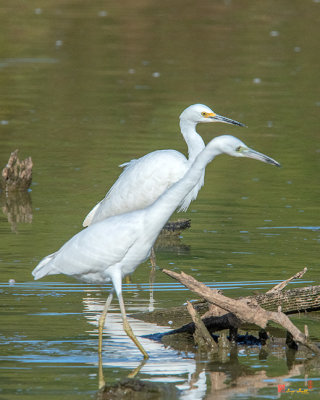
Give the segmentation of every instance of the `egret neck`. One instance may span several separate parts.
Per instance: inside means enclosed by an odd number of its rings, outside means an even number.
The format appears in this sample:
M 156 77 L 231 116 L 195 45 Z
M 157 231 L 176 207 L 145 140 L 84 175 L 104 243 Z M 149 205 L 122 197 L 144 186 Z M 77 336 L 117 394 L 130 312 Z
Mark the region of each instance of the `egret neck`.
M 182 179 L 177 182 L 159 197 L 158 200 L 148 207 L 149 211 L 148 219 L 154 221 L 154 226 L 159 227 L 159 232 L 165 224 L 180 203 L 196 184 L 204 173 L 206 165 L 214 159 L 218 155 L 222 153 L 218 144 L 219 137 L 212 140 L 203 150 L 198 153 L 196 158 Z M 155 240 L 158 235 L 158 233 L 156 233 Z
M 196 122 L 182 118 L 180 120 L 180 126 L 181 132 L 187 144 L 188 148 L 188 161 L 191 165 L 199 153 L 205 148 L 205 144 L 201 136 L 197 133 L 196 128 L 197 122 Z

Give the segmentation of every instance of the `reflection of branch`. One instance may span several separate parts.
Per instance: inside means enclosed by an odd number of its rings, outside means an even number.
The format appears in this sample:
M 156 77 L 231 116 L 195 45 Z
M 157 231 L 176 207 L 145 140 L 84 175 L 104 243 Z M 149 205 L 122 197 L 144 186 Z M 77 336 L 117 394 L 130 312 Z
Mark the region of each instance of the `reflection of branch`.
M 154 247 L 156 251 L 163 251 L 174 252 L 178 254 L 185 254 L 189 252 L 190 250 L 190 246 L 182 243 L 180 238 L 179 236 L 171 235 L 160 235 L 155 243 Z
M 175 272 L 167 270 L 163 270 L 163 272 L 180 282 L 190 290 L 202 297 L 209 302 L 223 309 L 227 312 L 234 314 L 238 320 L 244 323 L 252 323 L 263 328 L 267 326 L 268 321 L 276 322 L 290 332 L 294 340 L 304 345 L 318 355 L 320 354 L 320 349 L 314 344 L 307 340 L 306 336 L 293 324 L 287 316 L 280 311 L 277 312 L 267 311 L 258 305 L 256 301 L 247 302 L 243 299 L 235 300 L 222 295 L 210 289 L 204 284 L 199 282 L 191 276 L 182 272 L 179 274 Z
M 4 214 L 7 218 L 11 226 L 12 231 L 17 232 L 17 224 L 22 223 L 32 223 L 32 217 L 33 219 L 32 211 L 32 207 L 31 198 L 30 194 L 26 191 L 16 191 L 12 192 L 2 193 L 0 198 L 1 202 L 1 207 Z
M 155 250 L 168 251 L 173 251 L 179 254 L 182 254 L 188 252 L 190 248 L 190 246 L 182 244 L 180 235 L 183 230 L 190 228 L 191 224 L 190 219 L 180 219 L 176 221 L 169 221 L 164 227 L 160 233 L 156 242 L 154 246 Z

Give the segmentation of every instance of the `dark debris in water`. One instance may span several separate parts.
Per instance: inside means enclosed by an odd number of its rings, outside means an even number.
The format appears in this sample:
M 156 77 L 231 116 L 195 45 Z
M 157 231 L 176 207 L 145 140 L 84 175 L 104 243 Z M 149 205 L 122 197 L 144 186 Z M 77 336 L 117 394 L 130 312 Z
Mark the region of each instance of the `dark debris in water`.
M 259 333 L 259 337 L 254 336 L 247 333 L 244 335 L 237 334 L 236 339 L 236 343 L 242 345 L 252 346 L 256 346 L 265 345 L 268 338 L 268 334 L 264 331 L 260 331 Z M 170 336 L 174 332 L 176 331 L 168 331 L 168 332 L 145 335 L 142 337 L 158 342 L 162 342 L 163 337 L 166 336 Z M 215 335 L 211 333 L 211 335 L 215 341 L 216 342 L 218 343 L 219 337 L 219 335 Z M 228 341 L 232 339 L 228 336 L 227 335 Z M 185 334 L 191 335 L 190 331 Z
M 154 400 L 163 399 L 165 394 L 163 389 L 158 385 L 150 382 L 146 382 L 138 379 L 133 379 L 127 378 L 111 385 L 106 385 L 99 393 L 98 400 Z
M 247 333 L 244 335 L 237 335 L 236 341 L 238 344 L 252 346 L 256 346 L 265 345 L 268 338 L 268 336 L 266 332 L 264 331 L 260 331 L 259 334 L 259 338 L 256 337 Z

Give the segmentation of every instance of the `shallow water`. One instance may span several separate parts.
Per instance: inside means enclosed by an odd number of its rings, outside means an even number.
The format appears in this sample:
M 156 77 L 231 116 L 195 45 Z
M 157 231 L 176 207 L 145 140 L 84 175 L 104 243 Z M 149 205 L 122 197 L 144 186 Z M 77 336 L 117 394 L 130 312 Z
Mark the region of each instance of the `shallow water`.
M 250 160 L 221 156 L 207 167 L 205 185 L 184 217 L 191 218 L 192 227 L 175 242 L 158 244 L 157 257 L 158 266 L 185 272 L 234 296 L 265 290 L 308 266 L 308 273 L 291 287 L 319 283 L 319 152 L 318 128 L 320 99 L 317 84 L 319 80 L 319 1 L 273 1 L 204 1 L 200 3 L 127 1 L 119 3 L 49 1 L 42 8 L 33 0 L 21 4 L 10 3 L 0 8 L 0 139 L 0 161 L 4 166 L 11 151 L 19 147 L 21 159 L 31 154 L 34 162 L 33 184 L 29 193 L 19 198 L 1 196 L 0 235 L 1 300 L 0 361 L 0 397 L 7 399 L 95 398 L 97 386 L 97 317 L 107 296 L 104 288 L 81 284 L 63 276 L 50 277 L 38 282 L 32 282 L 31 271 L 42 257 L 56 250 L 81 228 L 82 220 L 94 204 L 101 199 L 119 174 L 117 165 L 156 149 L 171 148 L 187 152 L 178 128 L 178 116 L 185 107 L 196 102 L 207 104 L 218 113 L 245 123 L 247 129 L 220 124 L 209 124 L 197 127 L 206 142 L 216 135 L 228 133 L 238 137 L 250 146 L 278 160 L 282 165 L 281 169 Z M 168 398 L 278 398 L 278 384 L 283 383 L 291 390 L 313 386 L 307 396 L 319 396 L 319 366 L 298 359 L 291 364 L 284 353 L 271 348 L 266 355 L 258 348 L 241 349 L 236 360 L 229 356 L 220 364 L 169 349 L 142 338 L 151 358 L 140 371 L 139 378 L 168 384 Z M 194 296 L 158 270 L 151 300 L 148 280 L 149 262 L 139 267 L 132 277 L 132 284 L 124 284 L 124 296 L 128 313 L 179 305 Z M 115 300 L 106 326 L 103 352 L 104 372 L 108 383 L 124 377 L 141 362 L 141 356 L 122 333 L 118 305 Z M 312 338 L 319 340 L 319 316 L 312 314 L 292 318 L 302 328 L 307 322 Z M 169 329 L 159 327 L 132 320 L 133 330 L 139 335 Z

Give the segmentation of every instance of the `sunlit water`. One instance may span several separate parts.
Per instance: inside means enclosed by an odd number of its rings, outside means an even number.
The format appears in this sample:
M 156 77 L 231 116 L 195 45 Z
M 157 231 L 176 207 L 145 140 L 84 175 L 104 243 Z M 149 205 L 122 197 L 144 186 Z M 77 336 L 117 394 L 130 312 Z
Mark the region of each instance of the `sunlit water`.
M 284 166 L 280 169 L 254 161 L 221 156 L 207 167 L 205 185 L 184 216 L 191 219 L 193 226 L 175 241 L 160 242 L 157 248 L 158 266 L 188 273 L 213 288 L 220 288 L 232 296 L 262 292 L 308 266 L 307 275 L 289 287 L 319 284 L 319 187 L 319 90 L 319 2 L 205 1 L 200 3 L 127 1 L 102 4 L 97 1 L 47 1 L 44 6 L 33 0 L 21 4 L 9 3 L 0 8 L 0 140 L 0 162 L 4 166 L 12 150 L 19 148 L 21 158 L 31 155 L 34 162 L 33 184 L 29 193 L 18 197 L 1 194 L 0 239 L 1 297 L 0 328 L 0 399 L 93 399 L 97 392 L 97 319 L 107 295 L 106 288 L 84 285 L 63 276 L 50 277 L 34 283 L 30 272 L 42 257 L 56 250 L 81 228 L 82 220 L 93 205 L 103 197 L 120 172 L 117 165 L 156 149 L 171 148 L 187 153 L 178 128 L 178 116 L 185 107 L 196 102 L 206 103 L 218 113 L 247 124 L 249 128 L 238 128 L 220 124 L 209 124 L 198 129 L 206 142 L 218 134 L 233 134 L 255 149 L 276 158 Z M 142 337 L 150 358 L 138 373 L 139 378 L 162 384 L 168 390 L 166 399 L 195 399 L 278 398 L 278 383 L 292 390 L 305 389 L 313 381 L 307 398 L 319 398 L 319 366 L 314 362 L 298 358 L 292 363 L 283 349 L 240 348 L 237 357 L 228 354 L 225 361 L 213 362 L 192 353 L 182 353 Z M 128 314 L 180 305 L 195 296 L 158 270 L 152 293 L 148 281 L 150 268 L 147 261 L 132 275 L 132 284 L 124 284 L 124 296 Z M 104 377 L 110 384 L 124 377 L 141 363 L 141 355 L 123 333 L 116 298 L 106 323 L 103 347 Z M 308 323 L 311 338 L 319 340 L 319 315 L 313 314 L 292 317 L 301 329 Z M 171 324 L 161 327 L 131 319 L 133 330 L 140 336 L 169 329 Z

